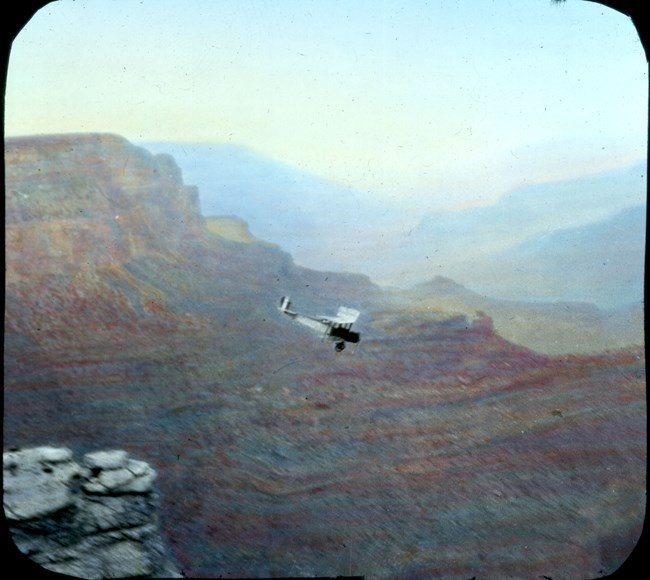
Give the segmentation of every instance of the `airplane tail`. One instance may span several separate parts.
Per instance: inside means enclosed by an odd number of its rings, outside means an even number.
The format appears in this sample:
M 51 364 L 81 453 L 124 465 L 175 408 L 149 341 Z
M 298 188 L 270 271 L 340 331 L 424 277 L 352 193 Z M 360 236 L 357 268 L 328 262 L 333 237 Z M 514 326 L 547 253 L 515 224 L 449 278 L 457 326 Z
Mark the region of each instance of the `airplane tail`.
M 285 313 L 290 310 L 291 304 L 290 298 L 284 295 L 281 299 L 279 307 L 280 310 Z

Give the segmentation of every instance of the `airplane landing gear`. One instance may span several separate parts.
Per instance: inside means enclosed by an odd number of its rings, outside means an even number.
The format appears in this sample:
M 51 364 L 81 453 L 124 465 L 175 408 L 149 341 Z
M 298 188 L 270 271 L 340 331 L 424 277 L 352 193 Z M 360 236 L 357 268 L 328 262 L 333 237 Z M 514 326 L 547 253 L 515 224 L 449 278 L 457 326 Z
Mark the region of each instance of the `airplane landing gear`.
M 344 350 L 345 348 L 345 343 L 344 341 L 340 341 L 335 344 L 335 350 L 338 352 L 340 352 Z

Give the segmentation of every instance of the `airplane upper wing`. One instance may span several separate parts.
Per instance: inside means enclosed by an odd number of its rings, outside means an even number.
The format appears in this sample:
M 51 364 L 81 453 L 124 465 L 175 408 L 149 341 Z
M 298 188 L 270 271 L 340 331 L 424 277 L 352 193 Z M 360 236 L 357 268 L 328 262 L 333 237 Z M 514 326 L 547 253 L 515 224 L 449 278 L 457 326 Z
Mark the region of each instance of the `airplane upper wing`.
M 332 322 L 346 324 L 350 324 L 355 323 L 361 313 L 358 310 L 351 308 L 341 306 L 338 310 L 336 318 L 332 319 Z

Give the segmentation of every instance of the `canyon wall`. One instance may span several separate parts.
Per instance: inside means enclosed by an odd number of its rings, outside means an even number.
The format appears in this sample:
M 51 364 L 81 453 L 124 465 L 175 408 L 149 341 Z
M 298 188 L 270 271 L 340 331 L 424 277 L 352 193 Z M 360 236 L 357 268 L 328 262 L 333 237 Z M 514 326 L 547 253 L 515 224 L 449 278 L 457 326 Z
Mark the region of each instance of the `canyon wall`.
M 172 157 L 165 155 L 153 155 L 120 137 L 106 134 L 11 138 L 5 141 L 6 190 L 6 264 L 8 277 L 62 271 L 72 268 L 91 268 L 118 265 L 136 255 L 144 255 L 156 251 L 156 242 L 171 251 L 185 238 L 201 231 L 203 226 L 198 203 L 198 189 L 183 184 L 181 172 Z M 25 249 L 29 249 L 29 259 L 25 259 Z

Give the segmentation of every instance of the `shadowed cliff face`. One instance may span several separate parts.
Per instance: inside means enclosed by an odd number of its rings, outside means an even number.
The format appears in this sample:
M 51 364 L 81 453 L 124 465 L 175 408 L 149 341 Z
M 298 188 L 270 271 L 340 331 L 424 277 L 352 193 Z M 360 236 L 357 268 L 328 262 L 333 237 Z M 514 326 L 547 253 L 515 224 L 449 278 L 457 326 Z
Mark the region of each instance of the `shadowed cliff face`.
M 63 445 L 77 452 L 120 448 L 154 466 L 159 476 L 162 527 L 178 562 L 188 576 L 239 577 L 363 574 L 366 578 L 597 577 L 618 567 L 634 546 L 643 522 L 645 479 L 645 360 L 642 348 L 585 356 L 547 357 L 506 341 L 495 331 L 488 315 L 454 314 L 414 295 L 389 294 L 359 275 L 327 273 L 296 267 L 286 252 L 248 238 L 241 242 L 204 230 L 196 204 L 196 192 L 185 186 L 169 158 L 155 157 L 114 136 L 67 136 L 11 140 L 6 143 L 8 254 L 5 312 L 5 445 Z M 310 314 L 333 313 L 340 303 L 360 310 L 361 345 L 340 353 L 277 311 L 277 300 L 290 294 L 297 308 Z

